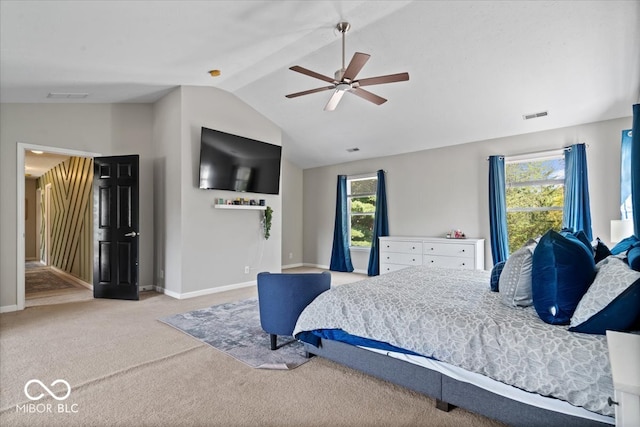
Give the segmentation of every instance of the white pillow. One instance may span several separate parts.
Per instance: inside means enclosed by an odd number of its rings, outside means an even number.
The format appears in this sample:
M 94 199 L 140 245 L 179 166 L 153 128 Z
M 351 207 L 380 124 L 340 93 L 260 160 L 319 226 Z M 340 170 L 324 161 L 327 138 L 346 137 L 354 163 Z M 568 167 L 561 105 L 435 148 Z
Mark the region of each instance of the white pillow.
M 532 293 L 532 256 L 536 245 L 535 241 L 530 240 L 526 245 L 510 255 L 505 264 L 499 280 L 499 292 L 501 297 L 501 301 L 506 305 L 513 307 L 524 307 L 531 306 L 533 302 Z

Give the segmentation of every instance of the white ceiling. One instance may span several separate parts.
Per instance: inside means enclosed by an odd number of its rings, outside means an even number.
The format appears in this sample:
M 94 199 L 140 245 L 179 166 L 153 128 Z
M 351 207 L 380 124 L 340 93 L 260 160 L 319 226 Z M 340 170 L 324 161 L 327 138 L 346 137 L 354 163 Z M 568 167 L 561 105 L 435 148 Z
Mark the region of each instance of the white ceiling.
M 36 154 L 29 150 L 25 150 L 25 177 L 30 178 L 37 178 L 61 163 L 69 159 L 69 155 L 64 155 L 49 153 Z
M 285 157 L 305 168 L 538 131 L 627 116 L 640 94 L 640 1 L 125 1 L 1 1 L 0 6 L 0 101 L 36 103 L 59 102 L 94 103 L 153 102 L 178 85 L 214 86 L 233 93 L 282 128 Z M 347 62 L 356 50 L 372 56 L 358 76 L 362 78 L 408 71 L 411 81 L 368 87 L 370 91 L 390 100 L 379 107 L 348 93 L 334 112 L 322 111 L 330 91 L 287 100 L 283 95 L 327 85 L 322 81 L 287 70 L 294 64 L 331 76 L 341 66 L 341 40 L 335 25 L 344 19 L 353 25 L 346 39 Z M 51 92 L 89 92 L 84 100 L 53 100 L 45 97 Z M 549 116 L 524 122 L 521 115 L 546 110 Z M 211 78 L 206 72 L 214 68 L 222 70 L 221 77 Z M 346 153 L 350 147 L 360 147 L 360 152 Z

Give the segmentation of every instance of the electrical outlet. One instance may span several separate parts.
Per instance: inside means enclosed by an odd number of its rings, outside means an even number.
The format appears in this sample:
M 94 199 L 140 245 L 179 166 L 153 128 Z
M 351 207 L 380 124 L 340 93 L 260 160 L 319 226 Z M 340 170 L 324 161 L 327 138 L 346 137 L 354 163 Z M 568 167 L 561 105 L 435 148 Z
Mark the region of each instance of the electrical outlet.
M 244 272 L 245 274 L 249 274 L 250 272 L 250 268 L 249 266 L 245 266 L 244 268 Z
M 289 253 L 289 259 L 292 259 L 293 257 L 293 253 Z
M 164 277 L 164 270 L 160 269 L 162 270 L 159 270 L 159 275 L 158 275 L 160 279 L 163 279 Z

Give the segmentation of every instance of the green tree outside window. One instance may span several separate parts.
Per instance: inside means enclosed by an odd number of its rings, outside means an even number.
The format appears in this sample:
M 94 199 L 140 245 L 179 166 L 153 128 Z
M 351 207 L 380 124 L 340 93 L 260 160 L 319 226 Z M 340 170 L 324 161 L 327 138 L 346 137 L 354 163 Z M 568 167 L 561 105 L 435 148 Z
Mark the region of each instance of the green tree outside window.
M 554 158 L 532 159 L 527 161 L 511 162 L 507 161 L 505 166 L 507 217 L 507 228 L 509 236 L 509 248 L 512 253 L 524 245 L 529 239 L 539 237 L 550 229 L 558 231 L 562 228 L 564 192 L 564 159 L 562 155 Z
M 347 187 L 349 202 L 350 224 L 350 247 L 371 247 L 375 210 L 377 183 L 377 179 L 374 174 L 374 177 L 356 178 L 350 178 L 347 182 Z

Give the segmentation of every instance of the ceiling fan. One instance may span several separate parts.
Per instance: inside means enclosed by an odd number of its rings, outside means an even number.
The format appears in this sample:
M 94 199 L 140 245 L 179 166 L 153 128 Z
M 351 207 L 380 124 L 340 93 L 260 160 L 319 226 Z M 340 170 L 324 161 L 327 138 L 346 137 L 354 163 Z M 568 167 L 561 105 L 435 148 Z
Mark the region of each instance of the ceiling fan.
M 293 98 L 314 93 L 330 90 L 335 90 L 324 109 L 326 111 L 334 111 L 345 92 L 349 92 L 378 105 L 382 104 L 388 100 L 361 88 L 367 86 L 410 80 L 407 72 L 375 77 L 360 79 L 356 80 L 357 75 L 363 67 L 370 57 L 370 55 L 364 53 L 356 52 L 347 67 L 345 69 L 345 34 L 350 28 L 349 22 L 339 22 L 336 27 L 342 34 L 342 68 L 336 71 L 334 78 L 323 75 L 299 66 L 293 66 L 289 69 L 332 84 L 327 86 L 286 95 L 287 98 Z

